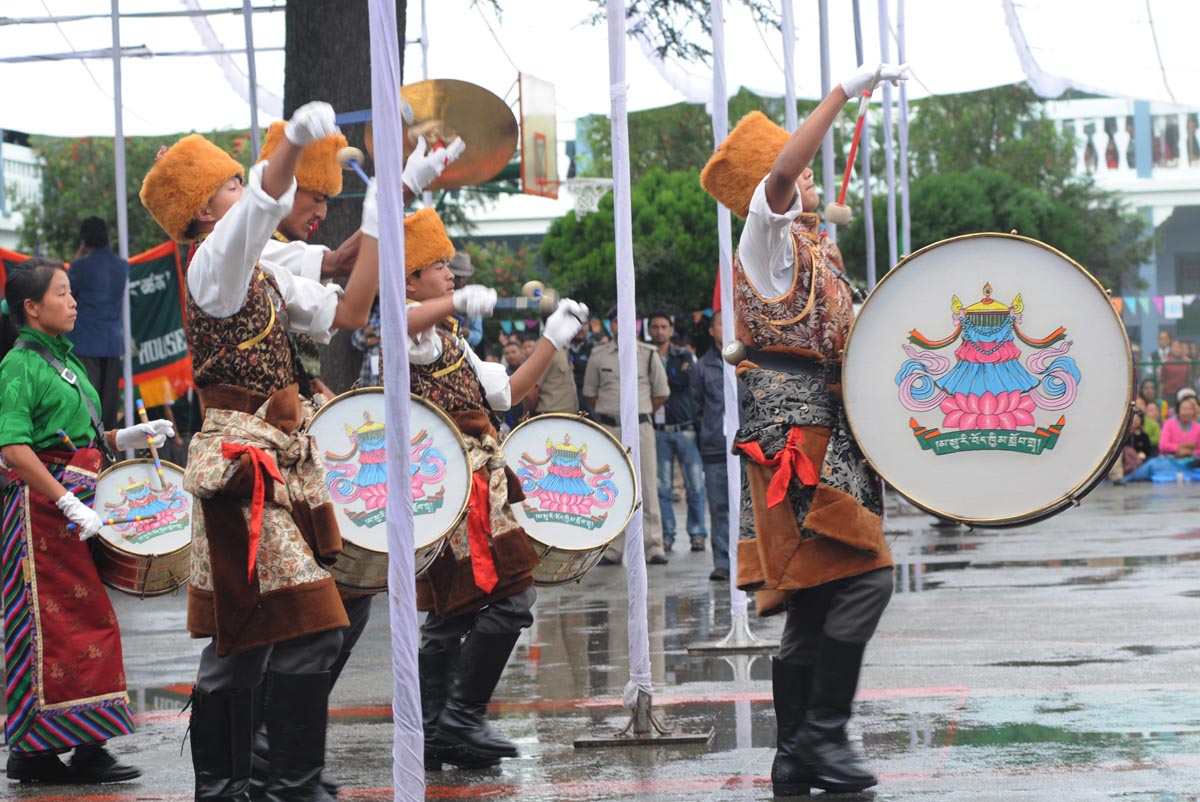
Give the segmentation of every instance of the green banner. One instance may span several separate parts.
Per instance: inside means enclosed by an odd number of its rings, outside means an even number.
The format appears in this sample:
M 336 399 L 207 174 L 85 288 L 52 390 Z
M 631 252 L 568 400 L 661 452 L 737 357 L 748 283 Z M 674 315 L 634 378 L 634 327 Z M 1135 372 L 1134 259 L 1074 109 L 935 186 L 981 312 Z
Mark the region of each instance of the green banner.
M 159 375 L 188 356 L 182 305 L 183 294 L 177 249 L 174 243 L 165 244 L 130 259 L 129 291 L 131 314 L 131 331 L 134 347 L 132 352 L 135 383 L 140 383 L 153 370 Z

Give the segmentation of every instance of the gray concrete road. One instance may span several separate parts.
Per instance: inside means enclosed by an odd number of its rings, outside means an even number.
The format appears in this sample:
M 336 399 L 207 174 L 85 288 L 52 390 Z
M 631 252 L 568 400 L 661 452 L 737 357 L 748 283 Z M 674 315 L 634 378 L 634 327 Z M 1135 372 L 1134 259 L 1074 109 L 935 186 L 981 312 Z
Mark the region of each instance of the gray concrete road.
M 1200 798 L 1200 488 L 1172 485 L 1101 486 L 1076 509 L 1024 529 L 981 531 L 933 529 L 931 518 L 908 511 L 888 518 L 897 565 L 897 593 L 867 654 L 854 728 L 882 781 L 876 790 L 840 799 L 913 800 L 1183 802 Z M 709 744 L 575 750 L 576 736 L 617 731 L 628 721 L 618 699 L 628 675 L 624 571 L 599 567 L 578 586 L 541 590 L 535 627 L 523 637 L 498 689 L 493 715 L 523 753 L 494 770 L 429 772 L 429 800 L 768 800 L 774 735 L 769 657 L 692 657 L 687 645 L 718 639 L 729 630 L 728 589 L 708 580 L 710 553 L 674 552 L 669 567 L 650 567 L 650 636 L 656 712 L 671 728 L 714 730 Z M 0 781 L 0 799 L 190 800 L 191 770 L 183 709 L 201 646 L 184 634 L 184 596 L 139 601 L 113 594 L 123 631 L 130 691 L 141 717 L 138 734 L 112 742 L 113 750 L 146 770 L 140 782 L 99 788 L 41 787 Z M 344 783 L 344 800 L 390 800 L 389 644 L 384 599 L 378 598 L 371 624 L 332 697 L 327 763 Z M 754 619 L 751 626 L 763 638 L 778 638 L 781 619 Z

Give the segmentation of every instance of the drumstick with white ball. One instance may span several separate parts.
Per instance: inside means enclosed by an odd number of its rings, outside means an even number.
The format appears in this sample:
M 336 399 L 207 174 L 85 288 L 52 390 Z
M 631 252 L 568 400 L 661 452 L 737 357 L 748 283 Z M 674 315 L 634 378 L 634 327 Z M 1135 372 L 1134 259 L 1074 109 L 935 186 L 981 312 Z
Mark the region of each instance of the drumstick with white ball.
M 343 169 L 351 169 L 356 172 L 363 181 L 368 185 L 373 184 L 373 179 L 367 175 L 361 165 L 364 158 L 363 152 L 359 148 L 351 146 L 347 146 L 339 150 L 337 154 L 337 160 Z
M 108 526 L 132 523 L 136 523 L 155 519 L 158 514 L 151 514 L 149 515 L 119 516 L 111 516 L 104 518 L 102 522 L 104 526 Z M 78 529 L 78 525 L 74 523 L 68 523 L 66 528 L 70 531 L 74 531 Z
M 151 434 L 147 434 L 147 443 L 152 456 L 153 462 L 159 481 L 160 489 L 166 490 L 167 485 L 161 462 L 154 442 L 154 438 Z M 148 417 L 143 400 L 139 398 L 136 401 L 137 410 L 140 421 L 144 424 L 148 423 Z
M 869 91 L 863 93 L 860 99 L 855 130 L 846 164 L 842 185 L 838 201 L 826 205 L 825 216 L 826 221 L 835 225 L 845 225 L 850 222 L 852 215 L 850 207 L 845 204 L 847 189 L 871 96 Z

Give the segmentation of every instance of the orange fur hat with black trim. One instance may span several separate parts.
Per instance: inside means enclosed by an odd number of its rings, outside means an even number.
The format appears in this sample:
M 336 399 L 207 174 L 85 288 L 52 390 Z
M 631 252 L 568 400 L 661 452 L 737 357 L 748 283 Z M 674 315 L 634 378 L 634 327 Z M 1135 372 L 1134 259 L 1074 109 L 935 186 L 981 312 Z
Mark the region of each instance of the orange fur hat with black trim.
M 295 176 L 299 188 L 329 196 L 339 195 L 343 187 L 343 170 L 337 159 L 337 152 L 347 146 L 348 142 L 341 133 L 329 135 L 304 147 Z M 258 160 L 262 161 L 270 158 L 284 137 L 285 122 L 280 121 L 271 124 L 267 131 Z
M 404 222 L 406 276 L 443 259 L 449 260 L 455 255 L 455 248 L 446 233 L 442 222 L 434 209 L 427 207 L 407 216 Z
M 187 240 L 185 233 L 195 216 L 224 183 L 234 176 L 244 176 L 244 167 L 222 149 L 198 133 L 183 138 L 160 153 L 144 179 L 139 195 L 142 204 L 173 241 L 182 242 Z
M 701 172 L 700 181 L 703 188 L 719 202 L 744 220 L 748 215 L 750 202 L 758 185 L 769 173 L 776 158 L 789 138 L 789 134 L 760 111 L 753 111 L 742 118 L 724 142 L 720 144 Z

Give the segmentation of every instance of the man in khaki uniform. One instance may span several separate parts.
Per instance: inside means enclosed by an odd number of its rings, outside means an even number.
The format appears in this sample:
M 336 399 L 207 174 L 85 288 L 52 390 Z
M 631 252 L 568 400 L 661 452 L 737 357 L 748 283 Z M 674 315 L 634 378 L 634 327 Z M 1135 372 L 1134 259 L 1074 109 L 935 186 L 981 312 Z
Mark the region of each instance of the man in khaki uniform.
M 537 397 L 534 414 L 557 413 L 576 414 L 579 409 L 578 394 L 574 379 L 574 372 L 568 348 L 556 352 L 537 387 Z
M 637 345 L 638 400 L 640 466 L 639 475 L 643 512 L 643 535 L 647 564 L 664 566 L 668 562 L 663 545 L 658 490 L 656 444 L 652 420 L 653 412 L 666 403 L 670 393 L 667 375 L 656 350 L 650 345 L 639 341 Z M 615 325 L 613 341 L 593 348 L 584 377 L 583 394 L 596 419 L 620 440 L 620 370 Z M 601 564 L 621 563 L 625 538 L 623 533 L 610 544 Z M 606 315 L 610 321 L 616 318 L 617 311 L 615 305 Z

